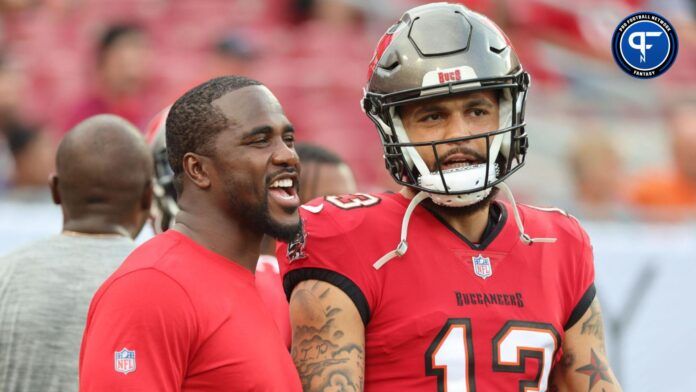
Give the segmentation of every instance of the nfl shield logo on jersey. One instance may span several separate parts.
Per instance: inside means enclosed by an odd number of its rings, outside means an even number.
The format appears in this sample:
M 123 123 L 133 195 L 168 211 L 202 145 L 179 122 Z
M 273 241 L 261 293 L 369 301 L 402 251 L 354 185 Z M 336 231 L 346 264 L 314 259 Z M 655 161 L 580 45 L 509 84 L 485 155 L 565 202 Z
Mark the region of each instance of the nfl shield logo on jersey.
M 116 351 L 114 354 L 114 367 L 116 371 L 120 373 L 127 374 L 136 370 L 135 350 L 131 351 L 124 347 L 121 351 Z
M 472 257 L 472 261 L 474 269 L 474 273 L 478 276 L 484 279 L 489 278 L 492 274 L 492 268 L 490 258 L 484 257 L 480 254 L 478 256 Z

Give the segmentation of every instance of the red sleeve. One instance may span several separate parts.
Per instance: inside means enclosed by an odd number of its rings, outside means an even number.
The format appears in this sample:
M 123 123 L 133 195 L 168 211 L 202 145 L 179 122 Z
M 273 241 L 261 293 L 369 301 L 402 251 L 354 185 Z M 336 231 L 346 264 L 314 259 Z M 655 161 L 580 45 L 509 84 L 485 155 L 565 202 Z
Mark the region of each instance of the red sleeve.
M 564 329 L 568 330 L 582 317 L 589 308 L 596 295 L 596 290 L 594 284 L 595 273 L 594 268 L 594 264 L 593 249 L 590 242 L 589 236 L 575 219 L 571 217 L 573 223 L 577 228 L 581 242 L 578 249 L 574 252 L 577 255 L 568 269 L 569 274 L 568 278 L 569 282 L 568 286 L 571 291 L 568 297 L 570 302 L 566 306 L 570 310 Z
M 281 275 L 276 271 L 274 264 L 278 264 L 276 260 L 269 256 L 262 255 L 257 265 L 257 269 L 255 275 L 255 281 L 258 292 L 262 300 L 272 315 L 280 331 L 286 346 L 290 349 L 292 332 L 289 319 L 289 306 L 283 291 Z
M 370 319 L 370 309 L 374 309 L 379 289 L 379 284 L 371 264 L 365 258 L 358 248 L 354 246 L 350 233 L 343 232 L 335 226 L 329 228 L 321 226 L 316 222 L 306 222 L 307 233 L 303 245 L 295 243 L 290 245 L 292 251 L 288 252 L 288 244 L 279 244 L 277 248 L 277 255 L 285 292 L 288 298 L 297 284 L 305 280 L 317 280 L 324 281 L 333 285 L 345 292 L 355 305 L 365 325 Z
M 196 331 L 196 318 L 190 299 L 182 287 L 170 277 L 154 269 L 146 269 L 129 273 L 115 280 L 101 289 L 95 297 L 89 311 L 80 357 L 80 391 L 86 392 L 123 391 L 179 391 L 186 371 L 186 367 Z M 132 362 L 117 365 L 115 354 L 125 349 L 134 352 Z

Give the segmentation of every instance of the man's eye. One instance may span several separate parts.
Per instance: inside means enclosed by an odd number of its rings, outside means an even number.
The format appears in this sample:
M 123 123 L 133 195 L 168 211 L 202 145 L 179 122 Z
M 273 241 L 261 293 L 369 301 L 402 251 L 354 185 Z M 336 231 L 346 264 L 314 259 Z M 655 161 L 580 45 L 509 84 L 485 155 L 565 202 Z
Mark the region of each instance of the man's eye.
M 268 142 L 268 139 L 265 137 L 258 137 L 260 138 L 255 138 L 250 141 L 250 144 L 257 145 L 264 144 Z
M 483 109 L 473 109 L 472 108 L 471 113 L 474 117 L 478 117 L 483 116 L 488 114 L 488 111 Z
M 295 141 L 295 137 L 291 135 L 287 136 L 285 136 L 284 139 L 285 143 L 289 145 L 293 145 Z
M 441 119 L 443 119 L 442 118 L 441 114 L 437 113 L 432 113 L 422 117 L 420 121 L 426 122 L 429 121 L 437 121 Z

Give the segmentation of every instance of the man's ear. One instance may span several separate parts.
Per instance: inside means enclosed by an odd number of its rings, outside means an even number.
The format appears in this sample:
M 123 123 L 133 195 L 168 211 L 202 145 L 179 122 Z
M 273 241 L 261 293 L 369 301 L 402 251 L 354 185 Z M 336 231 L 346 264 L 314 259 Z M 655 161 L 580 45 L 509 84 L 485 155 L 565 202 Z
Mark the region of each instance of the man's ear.
M 59 205 L 61 204 L 61 200 L 60 193 L 58 188 L 58 184 L 59 180 L 57 175 L 56 173 L 52 173 L 49 177 L 49 186 L 54 204 Z
M 183 160 L 183 168 L 185 176 L 196 186 L 201 189 L 207 189 L 211 186 L 210 175 L 210 159 L 201 155 L 190 152 L 184 155 Z
M 148 180 L 145 186 L 140 202 L 141 209 L 149 211 L 150 210 L 153 198 L 153 193 L 154 193 L 152 180 Z

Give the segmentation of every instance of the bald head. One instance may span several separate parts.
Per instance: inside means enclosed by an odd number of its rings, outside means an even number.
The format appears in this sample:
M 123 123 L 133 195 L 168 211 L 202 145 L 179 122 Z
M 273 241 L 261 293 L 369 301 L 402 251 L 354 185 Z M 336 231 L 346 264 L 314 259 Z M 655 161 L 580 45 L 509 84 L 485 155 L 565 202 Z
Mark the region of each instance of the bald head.
M 137 233 L 146 219 L 151 193 L 150 184 L 153 173 L 153 166 L 151 154 L 145 140 L 134 126 L 122 118 L 112 115 L 98 115 L 84 120 L 69 132 L 60 143 L 56 157 L 56 174 L 51 183 L 55 201 L 63 206 L 65 230 L 82 231 L 93 233 L 105 231 L 112 232 L 115 226 L 125 227 L 129 234 Z M 78 230 L 68 227 L 78 225 Z

